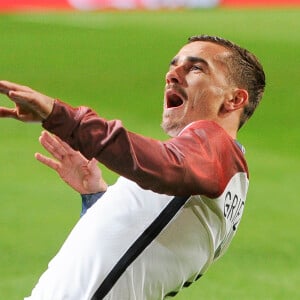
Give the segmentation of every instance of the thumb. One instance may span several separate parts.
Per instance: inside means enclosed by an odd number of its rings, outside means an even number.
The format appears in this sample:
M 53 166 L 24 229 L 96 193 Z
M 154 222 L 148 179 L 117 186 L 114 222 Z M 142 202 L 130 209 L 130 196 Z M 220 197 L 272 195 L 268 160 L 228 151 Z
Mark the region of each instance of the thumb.
M 7 118 L 17 118 L 17 113 L 15 108 L 7 108 L 1 107 L 0 110 L 0 117 Z
M 90 170 L 97 169 L 98 169 L 98 161 L 94 158 L 92 158 L 88 163 L 88 167 Z

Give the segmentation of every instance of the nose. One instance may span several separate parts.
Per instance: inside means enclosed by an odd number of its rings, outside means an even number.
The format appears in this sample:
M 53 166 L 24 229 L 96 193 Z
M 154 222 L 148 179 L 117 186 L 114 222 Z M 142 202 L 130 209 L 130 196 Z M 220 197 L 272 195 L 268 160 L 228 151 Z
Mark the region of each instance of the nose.
M 174 83 L 183 85 L 184 83 L 184 76 L 182 68 L 179 66 L 175 66 L 177 67 L 171 67 L 173 68 L 169 70 L 166 75 L 166 82 L 167 84 Z

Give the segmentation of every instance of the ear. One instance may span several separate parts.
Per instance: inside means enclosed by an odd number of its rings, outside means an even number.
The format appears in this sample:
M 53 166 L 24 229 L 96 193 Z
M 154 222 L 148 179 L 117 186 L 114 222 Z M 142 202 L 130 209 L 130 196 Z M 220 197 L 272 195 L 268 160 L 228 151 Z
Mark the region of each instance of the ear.
M 229 98 L 229 99 L 224 102 L 224 109 L 228 112 L 234 111 L 242 108 L 246 106 L 248 103 L 249 96 L 247 91 L 244 89 L 235 89 Z

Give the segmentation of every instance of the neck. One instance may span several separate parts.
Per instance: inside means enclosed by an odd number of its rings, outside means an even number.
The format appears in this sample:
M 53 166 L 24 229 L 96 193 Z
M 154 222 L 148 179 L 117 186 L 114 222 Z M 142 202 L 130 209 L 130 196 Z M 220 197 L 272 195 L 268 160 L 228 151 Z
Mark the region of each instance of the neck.
M 223 119 L 216 121 L 228 134 L 230 136 L 234 139 L 238 138 L 237 137 L 238 130 L 238 126 L 237 123 L 231 120 L 227 119 Z

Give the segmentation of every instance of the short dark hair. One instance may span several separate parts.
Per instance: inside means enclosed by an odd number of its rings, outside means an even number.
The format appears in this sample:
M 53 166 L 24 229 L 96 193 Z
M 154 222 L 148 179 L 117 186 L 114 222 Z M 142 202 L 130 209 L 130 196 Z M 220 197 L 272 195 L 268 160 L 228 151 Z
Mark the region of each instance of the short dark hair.
M 246 89 L 249 95 L 249 102 L 247 106 L 246 105 L 240 120 L 239 128 L 241 128 L 246 121 L 251 117 L 259 103 L 263 95 L 265 87 L 265 74 L 262 66 L 255 55 L 249 51 L 230 41 L 220 37 L 207 35 L 197 35 L 189 38 L 188 43 L 199 41 L 204 41 L 214 43 L 222 46 L 230 51 L 232 55 L 227 56 L 225 60 L 227 64 L 229 73 L 229 77 L 238 87 Z

